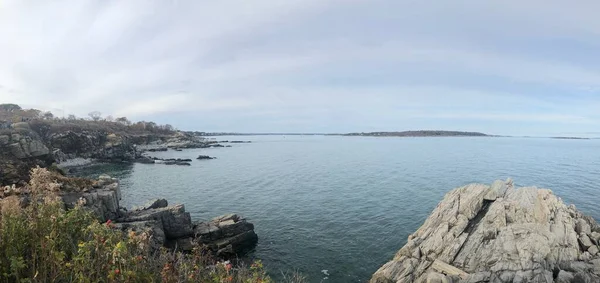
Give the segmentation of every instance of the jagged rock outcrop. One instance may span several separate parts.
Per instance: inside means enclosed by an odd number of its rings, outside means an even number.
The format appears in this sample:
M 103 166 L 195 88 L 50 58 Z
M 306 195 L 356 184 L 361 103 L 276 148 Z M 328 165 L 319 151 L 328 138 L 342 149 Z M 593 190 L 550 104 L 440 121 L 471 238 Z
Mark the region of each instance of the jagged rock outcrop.
M 147 232 L 151 237 L 152 246 L 156 249 L 163 246 L 180 251 L 190 251 L 198 244 L 204 245 L 216 255 L 222 257 L 235 256 L 254 246 L 257 242 L 258 238 L 254 231 L 254 225 L 236 214 L 230 214 L 218 217 L 208 222 L 193 222 L 189 213 L 185 211 L 185 207 L 181 204 L 169 206 L 166 199 L 156 199 L 139 208 L 128 211 L 119 206 L 121 195 L 118 180 L 103 174 L 94 184 L 92 188 L 77 192 L 62 192 L 61 196 L 67 207 L 73 207 L 79 203 L 93 211 L 101 221 L 111 220 L 116 227 L 125 230 L 132 230 L 138 232 Z
M 390 262 L 381 267 L 372 277 L 370 283 L 405 282 L 600 282 L 600 254 L 597 249 L 600 242 L 600 228 L 594 219 L 582 214 L 573 206 L 567 206 L 549 190 L 532 187 L 514 188 L 511 180 L 505 182 L 497 181 L 491 185 L 472 184 L 449 192 L 417 231 L 408 237 L 408 241 Z
M 38 134 L 31 129 L 27 123 L 15 123 L 10 130 L 4 130 L 0 135 L 0 185 L 23 184 L 27 182 L 30 168 L 37 166 L 41 166 L 45 167 L 52 164 L 53 159 L 49 149 L 41 140 Z
M 119 135 L 102 131 L 89 132 L 89 131 L 76 132 L 72 131 L 66 131 L 51 135 L 49 138 L 49 143 L 51 147 L 57 150 L 61 154 L 55 154 L 57 161 L 61 161 L 76 158 L 89 158 L 108 161 L 132 161 L 141 155 L 137 150 L 135 145 L 128 136 Z
M 219 256 L 231 256 L 251 247 L 256 244 L 258 238 L 254 231 L 254 225 L 248 222 L 236 214 L 230 214 L 217 217 L 208 222 L 198 223 L 194 227 L 194 236 L 200 244 L 205 244 Z
M 0 136 L 0 147 L 3 153 L 9 154 L 19 159 L 43 157 L 49 155 L 50 151 L 35 132 L 30 129 L 27 123 L 16 123 L 14 130 L 1 135 Z
M 67 208 L 73 208 L 77 203 L 82 202 L 84 206 L 91 210 L 96 215 L 100 221 L 104 222 L 108 220 L 120 219 L 122 212 L 119 202 L 121 198 L 121 193 L 118 180 L 106 175 L 101 175 L 92 188 L 81 191 L 60 192 L 60 195 Z
M 185 148 L 199 148 L 206 144 L 204 140 L 196 136 L 183 132 L 178 132 L 164 142 L 164 145 L 169 148 L 178 148 L 176 149 Z

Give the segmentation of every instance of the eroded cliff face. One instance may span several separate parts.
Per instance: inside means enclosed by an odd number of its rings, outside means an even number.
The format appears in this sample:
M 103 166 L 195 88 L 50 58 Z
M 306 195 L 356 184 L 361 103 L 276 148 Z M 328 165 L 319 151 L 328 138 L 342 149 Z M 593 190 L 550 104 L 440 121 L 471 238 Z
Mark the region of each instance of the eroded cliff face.
M 97 131 L 91 132 L 87 131 L 79 132 L 68 131 L 60 133 L 54 134 L 48 138 L 48 142 L 54 150 L 57 161 L 61 161 L 74 158 L 90 158 L 111 161 L 130 161 L 135 159 L 138 155 L 135 145 L 130 137 L 102 131 Z
M 60 163 L 72 159 L 85 159 L 115 162 L 127 162 L 135 160 L 140 154 L 131 136 L 112 133 L 100 130 L 96 131 L 72 131 L 68 130 L 56 133 L 51 133 L 46 126 L 37 124 L 33 127 L 27 122 L 13 123 L 9 129 L 3 129 L 0 133 L 0 185 L 6 185 L 24 183 L 29 180 L 29 170 L 34 166 L 48 167 L 55 162 Z
M 37 133 L 31 129 L 27 123 L 16 123 L 14 128 L 11 131 L 5 130 L 0 133 L 0 185 L 5 185 L 23 183 L 28 180 L 29 170 L 36 165 L 45 167 L 53 163 L 53 158 L 48 147 L 42 141 Z
M 0 135 L 0 146 L 3 154 L 12 156 L 19 159 L 43 157 L 50 154 L 48 147 L 44 144 L 37 133 L 31 129 L 27 123 L 15 123 L 12 131 L 4 131 Z
M 582 214 L 573 206 L 567 206 L 549 190 L 532 187 L 514 188 L 511 180 L 495 182 L 491 185 L 472 184 L 449 192 L 417 231 L 409 236 L 407 244 L 397 253 L 393 260 L 381 267 L 372 277 L 371 283 L 396 282 L 600 282 L 600 228 L 594 219 Z

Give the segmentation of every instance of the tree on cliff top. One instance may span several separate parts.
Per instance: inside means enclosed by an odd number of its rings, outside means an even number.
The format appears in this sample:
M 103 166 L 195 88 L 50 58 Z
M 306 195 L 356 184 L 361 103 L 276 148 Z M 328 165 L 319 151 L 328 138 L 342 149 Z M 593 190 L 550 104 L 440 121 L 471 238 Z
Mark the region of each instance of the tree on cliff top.
M 41 114 L 43 118 L 49 120 L 49 119 L 53 119 L 54 117 L 53 113 L 52 113 L 49 111 L 45 112 L 44 112 Z
M 22 109 L 19 105 L 15 104 L 0 104 L 0 111 L 3 111 L 12 112 L 16 110 L 22 110 Z
M 89 113 L 88 114 L 93 121 L 99 121 L 102 117 L 102 116 L 101 112 L 97 111 L 93 111 Z
M 131 125 L 131 121 L 127 120 L 129 119 L 125 117 L 120 117 L 115 120 L 115 121 L 122 124 L 127 126 Z

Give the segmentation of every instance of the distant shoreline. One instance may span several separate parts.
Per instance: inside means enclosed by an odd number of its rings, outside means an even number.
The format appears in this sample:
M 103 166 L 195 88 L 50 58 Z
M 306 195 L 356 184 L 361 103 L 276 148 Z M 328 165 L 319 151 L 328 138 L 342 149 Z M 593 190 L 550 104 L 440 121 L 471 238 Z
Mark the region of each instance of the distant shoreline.
M 473 136 L 482 137 L 495 137 L 492 135 L 488 135 L 483 133 L 477 132 L 447 131 L 442 131 L 425 130 L 421 131 L 412 131 L 390 132 L 372 132 L 350 133 L 218 133 L 196 132 L 188 132 L 200 136 L 260 136 L 267 135 L 278 136 L 282 135 L 297 136 L 307 135 L 320 136 L 362 136 L 385 137 L 469 137 Z
M 492 135 L 479 132 L 447 131 L 424 130 L 422 131 L 410 131 L 388 132 L 373 132 L 339 133 L 235 133 L 215 132 L 211 133 L 207 132 L 189 131 L 184 131 L 184 132 L 203 137 L 232 136 L 337 136 L 360 137 L 493 137 L 516 138 L 534 138 L 553 139 L 576 140 L 587 140 L 600 139 L 593 137 L 582 137 L 560 136 L 522 136 L 500 135 Z
M 552 139 L 562 139 L 579 140 L 588 140 L 592 138 L 576 137 L 549 137 Z
M 483 133 L 477 132 L 450 131 L 421 130 L 423 131 L 412 131 L 390 132 L 380 132 L 358 133 L 353 133 L 343 134 L 343 136 L 362 136 L 385 137 L 491 137 L 488 135 Z

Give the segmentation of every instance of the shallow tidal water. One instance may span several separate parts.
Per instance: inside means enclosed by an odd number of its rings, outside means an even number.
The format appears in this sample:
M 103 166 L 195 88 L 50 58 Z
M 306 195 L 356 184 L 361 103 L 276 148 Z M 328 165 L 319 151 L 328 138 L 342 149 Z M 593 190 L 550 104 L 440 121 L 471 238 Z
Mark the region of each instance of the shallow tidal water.
M 600 140 L 566 140 L 535 138 L 444 137 L 440 138 L 392 138 L 317 136 L 242 136 L 238 137 L 218 137 L 218 140 L 252 140 L 251 144 L 233 144 L 231 148 L 197 149 L 149 153 L 153 156 L 168 158 L 193 158 L 192 166 L 169 166 L 157 164 L 104 165 L 87 168 L 81 174 L 91 176 L 107 173 L 121 179 L 123 197 L 122 204 L 128 207 L 140 205 L 151 199 L 166 198 L 170 204 L 184 203 L 194 220 L 207 220 L 219 215 L 233 212 L 243 215 L 254 224 L 260 241 L 249 257 L 261 259 L 274 277 L 278 278 L 282 271 L 296 270 L 307 276 L 310 282 L 364 282 L 405 244 L 408 235 L 417 229 L 448 190 L 473 182 L 490 183 L 497 179 L 513 178 L 516 186 L 537 186 L 551 189 L 568 204 L 573 204 L 584 213 L 600 220 Z M 216 160 L 194 160 L 199 154 L 215 156 Z

